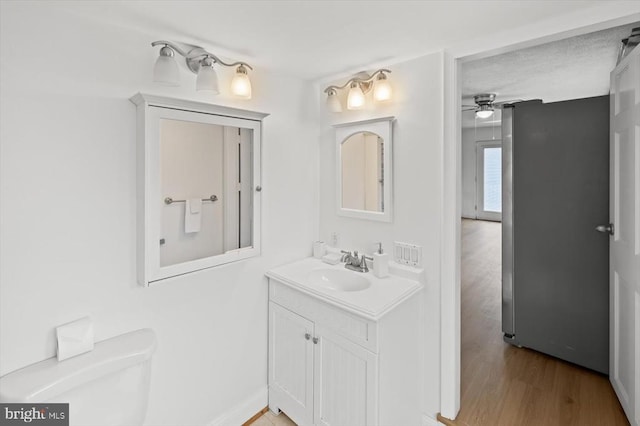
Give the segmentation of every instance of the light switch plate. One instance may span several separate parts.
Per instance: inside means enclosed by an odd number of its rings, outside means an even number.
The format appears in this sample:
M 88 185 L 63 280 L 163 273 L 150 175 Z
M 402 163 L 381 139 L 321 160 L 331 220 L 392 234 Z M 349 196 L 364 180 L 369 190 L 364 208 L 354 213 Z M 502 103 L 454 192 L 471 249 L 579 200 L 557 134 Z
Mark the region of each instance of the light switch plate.
M 417 245 L 407 243 L 399 242 L 394 242 L 394 258 L 395 262 L 406 265 L 414 267 L 422 267 L 422 247 Z

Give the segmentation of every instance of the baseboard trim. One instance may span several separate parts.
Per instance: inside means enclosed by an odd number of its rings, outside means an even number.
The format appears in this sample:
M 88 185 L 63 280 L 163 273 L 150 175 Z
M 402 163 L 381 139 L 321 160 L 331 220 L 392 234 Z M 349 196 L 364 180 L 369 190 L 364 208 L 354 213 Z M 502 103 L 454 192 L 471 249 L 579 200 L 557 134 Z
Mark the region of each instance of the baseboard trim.
M 268 411 L 268 406 L 267 406 L 257 413 L 252 417 L 244 423 L 243 422 L 242 426 L 249 426 L 256 421 L 263 415 Z
M 443 426 L 438 421 L 438 420 L 428 415 L 424 414 L 422 416 L 422 420 L 421 422 L 422 426 Z
M 261 412 L 268 403 L 268 389 L 266 385 L 265 387 L 257 392 L 249 398 L 229 410 L 207 424 L 207 426 L 234 426 L 241 425 L 254 417 L 256 413 Z
M 457 426 L 455 422 L 455 420 L 451 420 L 445 417 L 443 417 L 439 412 L 437 415 L 437 420 L 442 424 L 449 426 Z

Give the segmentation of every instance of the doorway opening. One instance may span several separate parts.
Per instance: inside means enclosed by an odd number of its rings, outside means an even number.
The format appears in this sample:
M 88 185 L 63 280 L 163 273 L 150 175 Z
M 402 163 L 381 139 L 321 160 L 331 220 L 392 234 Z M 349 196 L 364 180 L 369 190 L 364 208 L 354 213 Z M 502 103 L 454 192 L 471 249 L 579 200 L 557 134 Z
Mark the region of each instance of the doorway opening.
M 465 165 L 472 163 L 465 159 L 465 130 L 462 129 L 462 185 L 461 262 L 461 365 L 460 410 L 457 420 L 459 424 L 522 424 L 537 418 L 541 424 L 561 424 L 563 419 L 583 419 L 586 424 L 602 418 L 601 424 L 626 422 L 626 418 L 610 385 L 607 377 L 528 349 L 517 348 L 502 341 L 501 314 L 501 224 L 486 222 L 500 220 L 502 206 L 496 199 L 496 188 L 500 179 L 495 178 L 496 164 L 502 156 L 501 145 L 495 141 L 475 140 L 475 202 L 473 215 L 465 214 L 465 197 L 469 191 L 465 191 Z M 592 389 L 603 403 L 599 406 L 582 403 L 569 384 L 577 377 L 582 386 Z M 498 88 L 492 87 L 483 90 L 500 92 Z

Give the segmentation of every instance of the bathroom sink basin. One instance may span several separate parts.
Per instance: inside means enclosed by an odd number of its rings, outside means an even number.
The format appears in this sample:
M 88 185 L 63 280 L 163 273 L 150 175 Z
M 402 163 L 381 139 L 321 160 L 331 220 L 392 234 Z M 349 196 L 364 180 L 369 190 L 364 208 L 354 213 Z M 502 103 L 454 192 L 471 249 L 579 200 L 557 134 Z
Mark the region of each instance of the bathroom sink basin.
M 350 292 L 365 290 L 371 286 L 371 282 L 363 276 L 359 276 L 357 272 L 335 269 L 317 269 L 311 271 L 308 275 L 308 283 L 314 285 L 337 291 Z

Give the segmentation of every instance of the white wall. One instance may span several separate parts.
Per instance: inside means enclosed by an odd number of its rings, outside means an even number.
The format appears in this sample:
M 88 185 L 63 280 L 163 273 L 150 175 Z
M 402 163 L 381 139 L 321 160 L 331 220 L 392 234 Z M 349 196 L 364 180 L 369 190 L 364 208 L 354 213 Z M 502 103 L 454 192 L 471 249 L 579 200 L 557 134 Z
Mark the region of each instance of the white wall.
M 476 201 L 476 154 L 476 142 L 480 141 L 497 140 L 501 140 L 501 126 L 499 123 L 492 127 L 462 128 L 461 170 L 462 172 L 462 217 L 476 219 L 475 205 Z
M 310 84 L 257 68 L 252 74 L 254 100 L 244 101 L 230 99 L 226 87 L 233 70 L 219 72 L 222 93 L 210 102 L 271 113 L 264 123 L 262 197 L 263 215 L 262 256 L 173 279 L 144 289 L 136 284 L 135 274 L 135 106 L 127 99 L 138 91 L 206 101 L 210 97 L 194 92 L 195 76 L 179 63 L 183 88 L 161 88 L 151 84 L 151 70 L 158 52 L 149 42 L 169 37 L 169 29 L 146 35 L 131 27 L 111 25 L 80 13 L 78 3 L 1 3 L 0 13 L 0 183 L 0 375 L 55 355 L 54 327 L 89 314 L 94 320 L 97 341 L 142 327 L 152 327 L 158 335 L 158 348 L 153 360 L 152 386 L 147 425 L 203 425 L 217 418 L 252 396 L 260 407 L 266 406 L 267 356 L 267 288 L 263 272 L 274 265 L 310 255 L 311 241 L 317 238 L 317 118 Z
M 324 112 L 320 141 L 320 238 L 326 241 L 332 241 L 332 233 L 338 233 L 340 248 L 371 253 L 375 242 L 382 241 L 384 249 L 391 253 L 393 241 L 409 242 L 423 246 L 423 256 L 427 279 L 427 285 L 424 292 L 424 324 L 410 324 L 411 331 L 423 336 L 425 344 L 424 363 L 424 398 L 423 411 L 434 418 L 439 410 L 440 279 L 439 274 L 441 191 L 443 120 L 442 110 L 443 100 L 443 58 L 440 52 L 402 63 L 388 66 L 392 71 L 390 79 L 394 91 L 392 102 L 362 111 L 345 111 L 341 113 Z M 335 175 L 335 132 L 330 124 L 387 116 L 396 116 L 393 133 L 394 191 L 394 219 L 391 224 L 336 216 Z

